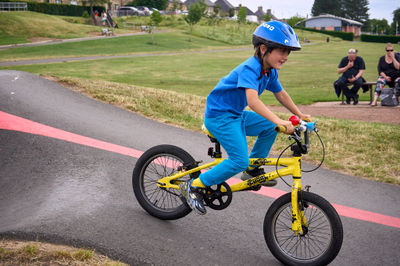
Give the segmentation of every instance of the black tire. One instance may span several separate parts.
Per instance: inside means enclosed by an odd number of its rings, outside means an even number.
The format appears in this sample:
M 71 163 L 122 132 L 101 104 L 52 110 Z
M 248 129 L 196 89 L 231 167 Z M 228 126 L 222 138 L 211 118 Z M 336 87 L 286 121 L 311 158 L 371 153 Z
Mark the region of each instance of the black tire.
M 264 236 L 269 249 L 274 256 L 285 265 L 327 265 L 335 258 L 341 249 L 343 238 L 343 227 L 339 216 L 331 204 L 326 200 L 320 196 L 310 192 L 301 191 L 299 195 L 305 204 L 304 214 L 306 218 L 308 226 L 308 232 L 303 236 L 297 236 L 291 228 L 292 224 L 291 205 L 291 194 L 288 193 L 275 200 L 268 210 L 264 220 Z
M 192 156 L 182 149 L 178 147 L 170 145 L 159 145 L 147 150 L 138 160 L 133 171 L 132 181 L 134 193 L 140 205 L 151 215 L 164 220 L 172 220 L 182 218 L 191 212 L 191 208 L 187 205 L 186 201 L 182 198 L 179 190 L 173 189 L 164 189 L 157 186 L 157 182 L 159 179 L 177 172 L 178 166 L 193 164 L 195 161 Z M 179 180 L 185 181 L 191 178 L 189 175 Z

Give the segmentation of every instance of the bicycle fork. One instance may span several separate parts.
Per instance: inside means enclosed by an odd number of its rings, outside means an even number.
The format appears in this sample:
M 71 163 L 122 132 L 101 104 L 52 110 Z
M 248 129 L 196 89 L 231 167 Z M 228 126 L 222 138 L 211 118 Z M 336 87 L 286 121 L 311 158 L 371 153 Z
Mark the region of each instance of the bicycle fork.
M 298 161 L 298 165 L 295 170 L 293 174 L 293 183 L 291 193 L 292 215 L 292 229 L 297 235 L 302 236 L 307 233 L 307 222 L 304 216 L 304 208 L 303 203 L 301 197 L 299 203 L 299 195 L 301 195 L 302 186 L 301 179 L 301 160 L 299 157 Z

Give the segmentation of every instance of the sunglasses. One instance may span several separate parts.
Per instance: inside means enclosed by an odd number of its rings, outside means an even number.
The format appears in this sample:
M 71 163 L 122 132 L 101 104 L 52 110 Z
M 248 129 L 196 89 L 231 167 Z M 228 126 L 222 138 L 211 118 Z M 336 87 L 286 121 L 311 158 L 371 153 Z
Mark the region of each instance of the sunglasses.
M 388 52 L 393 52 L 393 49 L 389 50 L 385 50 Z

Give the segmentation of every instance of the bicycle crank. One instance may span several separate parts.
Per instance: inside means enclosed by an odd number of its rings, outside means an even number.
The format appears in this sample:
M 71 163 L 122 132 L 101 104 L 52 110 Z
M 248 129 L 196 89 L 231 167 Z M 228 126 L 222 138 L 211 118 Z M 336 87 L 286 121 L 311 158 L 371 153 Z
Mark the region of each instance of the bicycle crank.
M 204 193 L 203 195 L 205 204 L 209 207 L 215 210 L 220 210 L 224 209 L 229 206 L 232 200 L 232 192 L 230 186 L 225 182 L 223 182 L 223 183 L 209 187 L 206 188 Z

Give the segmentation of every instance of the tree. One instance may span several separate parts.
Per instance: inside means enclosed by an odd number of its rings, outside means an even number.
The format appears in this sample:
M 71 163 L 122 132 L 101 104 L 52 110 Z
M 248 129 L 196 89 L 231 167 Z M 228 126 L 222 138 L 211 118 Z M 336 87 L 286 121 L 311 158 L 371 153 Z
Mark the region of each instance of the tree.
M 155 27 L 159 25 L 162 20 L 162 16 L 161 15 L 158 11 L 154 11 L 151 15 L 149 25 L 149 29 L 150 27 L 149 33 L 151 33 L 152 37 L 152 44 L 154 44 L 154 31 Z
M 206 5 L 201 1 L 202 2 L 197 2 L 192 4 L 189 6 L 188 15 L 185 16 L 184 19 L 189 25 L 190 29 L 190 37 L 189 41 L 191 41 L 193 28 L 195 24 L 197 24 L 205 13 Z
M 217 6 L 214 6 L 213 13 L 208 15 L 207 18 L 207 23 L 209 26 L 213 26 L 213 34 L 215 31 L 215 25 L 220 24 L 218 23 L 222 20 L 221 19 L 218 15 L 220 11 L 221 7 L 219 5 L 215 5 Z
M 268 21 L 272 20 L 272 15 L 268 14 L 265 14 L 263 17 L 264 21 L 268 22 Z
M 304 20 L 304 18 L 299 16 L 292 16 L 291 18 L 287 19 L 286 23 L 287 21 L 287 25 L 288 24 L 292 27 L 296 25 L 299 22 Z
M 246 7 L 240 7 L 238 11 L 237 18 L 239 24 L 244 24 L 246 21 L 247 11 Z
M 374 34 L 384 34 L 382 33 L 388 34 L 390 30 L 390 28 L 387 20 L 385 19 L 377 20 L 379 19 L 370 19 L 366 24 L 366 30 Z
M 364 23 L 368 21 L 369 17 L 368 10 L 369 12 L 369 1 L 367 0 L 342 0 L 343 2 L 343 7 L 344 13 L 343 17 L 357 21 Z
M 235 12 L 235 9 L 234 8 L 230 8 L 229 11 L 229 17 L 233 17 Z
M 393 35 L 398 34 L 400 34 L 400 8 L 397 8 L 397 9 L 393 11 L 393 22 L 391 24 L 391 32 Z
M 313 16 L 318 16 L 322 14 L 331 14 L 337 16 L 342 16 L 341 3 L 342 0 L 315 0 L 313 5 L 312 8 L 311 12 Z

